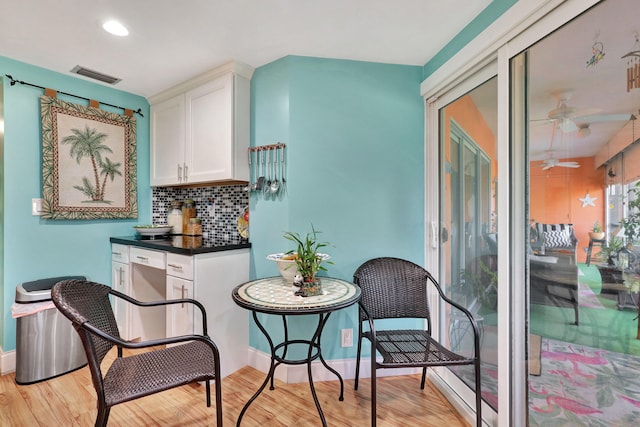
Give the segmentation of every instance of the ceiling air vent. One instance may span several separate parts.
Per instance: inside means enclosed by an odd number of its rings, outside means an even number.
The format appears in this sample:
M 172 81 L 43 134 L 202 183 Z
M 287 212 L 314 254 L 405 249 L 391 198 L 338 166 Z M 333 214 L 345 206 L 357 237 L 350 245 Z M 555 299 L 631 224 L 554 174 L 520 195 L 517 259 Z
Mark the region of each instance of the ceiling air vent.
M 121 79 L 114 77 L 95 71 L 86 68 L 79 65 L 76 65 L 70 72 L 94 79 L 110 84 L 115 84 L 121 81 Z

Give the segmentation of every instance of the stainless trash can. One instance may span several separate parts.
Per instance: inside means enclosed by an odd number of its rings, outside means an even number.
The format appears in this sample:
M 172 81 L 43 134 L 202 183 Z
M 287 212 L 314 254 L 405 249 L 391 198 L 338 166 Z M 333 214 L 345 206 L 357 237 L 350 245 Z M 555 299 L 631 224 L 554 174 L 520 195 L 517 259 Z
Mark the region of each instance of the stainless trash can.
M 47 308 L 46 302 L 51 302 L 51 288 L 59 281 L 69 279 L 85 279 L 85 276 L 65 276 L 43 279 L 23 283 L 17 286 L 15 297 L 16 305 L 29 304 L 33 307 L 19 307 L 28 314 L 17 317 L 16 344 L 16 371 L 15 380 L 17 384 L 22 385 L 30 384 L 49 379 L 64 374 L 82 367 L 87 363 L 83 347 L 80 338 L 70 322 L 55 306 Z

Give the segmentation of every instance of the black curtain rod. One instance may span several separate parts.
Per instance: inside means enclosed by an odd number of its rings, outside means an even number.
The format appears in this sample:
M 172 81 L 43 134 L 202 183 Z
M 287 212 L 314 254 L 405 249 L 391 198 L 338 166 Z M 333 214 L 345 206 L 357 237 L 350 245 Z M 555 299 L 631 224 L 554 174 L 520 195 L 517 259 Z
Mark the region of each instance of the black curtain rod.
M 41 86 L 14 79 L 11 75 L 5 74 L 6 77 L 10 79 L 10 85 L 13 86 L 17 83 L 41 89 L 46 91 L 46 88 Z M 84 97 L 64 92 L 58 91 L 57 93 L 81 99 L 88 101 L 91 101 L 91 99 Z M 129 110 L 123 107 L 101 102 L 99 103 L 101 104 L 109 106 L 120 109 L 124 111 Z M 140 108 L 134 112 L 144 118 L 144 116 Z

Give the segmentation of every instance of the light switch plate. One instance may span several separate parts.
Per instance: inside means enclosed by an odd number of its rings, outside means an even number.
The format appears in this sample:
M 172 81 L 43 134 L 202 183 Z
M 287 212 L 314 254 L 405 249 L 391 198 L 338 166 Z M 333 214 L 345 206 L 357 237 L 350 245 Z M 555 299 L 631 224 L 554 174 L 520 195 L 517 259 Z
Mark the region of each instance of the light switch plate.
M 42 214 L 42 203 L 43 199 L 39 198 L 33 198 L 32 201 L 32 216 L 41 216 Z

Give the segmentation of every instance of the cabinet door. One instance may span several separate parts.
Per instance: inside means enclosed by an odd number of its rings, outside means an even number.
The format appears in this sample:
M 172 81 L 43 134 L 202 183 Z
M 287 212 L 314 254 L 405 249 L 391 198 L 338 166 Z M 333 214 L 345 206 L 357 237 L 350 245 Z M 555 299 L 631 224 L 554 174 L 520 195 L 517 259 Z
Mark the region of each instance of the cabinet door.
M 166 336 L 169 337 L 181 335 L 192 334 L 194 330 L 193 323 L 193 304 L 172 304 L 166 306 Z M 193 281 L 186 280 L 168 275 L 166 278 L 166 299 L 193 298 Z
M 119 298 L 113 297 L 113 308 L 115 317 L 117 322 L 121 337 L 126 340 L 131 339 L 131 304 Z M 131 295 L 131 285 L 129 265 L 118 262 L 112 262 L 112 288 L 127 295 Z
M 232 179 L 233 175 L 233 109 L 233 74 L 229 73 L 190 91 L 185 94 L 187 124 L 186 129 L 187 146 L 186 144 L 187 182 L 192 183 Z
M 150 147 L 150 181 L 152 186 L 171 185 L 181 184 L 185 182 L 185 100 L 184 95 L 180 95 L 151 106 L 150 113 L 150 122 L 151 126 L 150 135 L 151 140 Z

